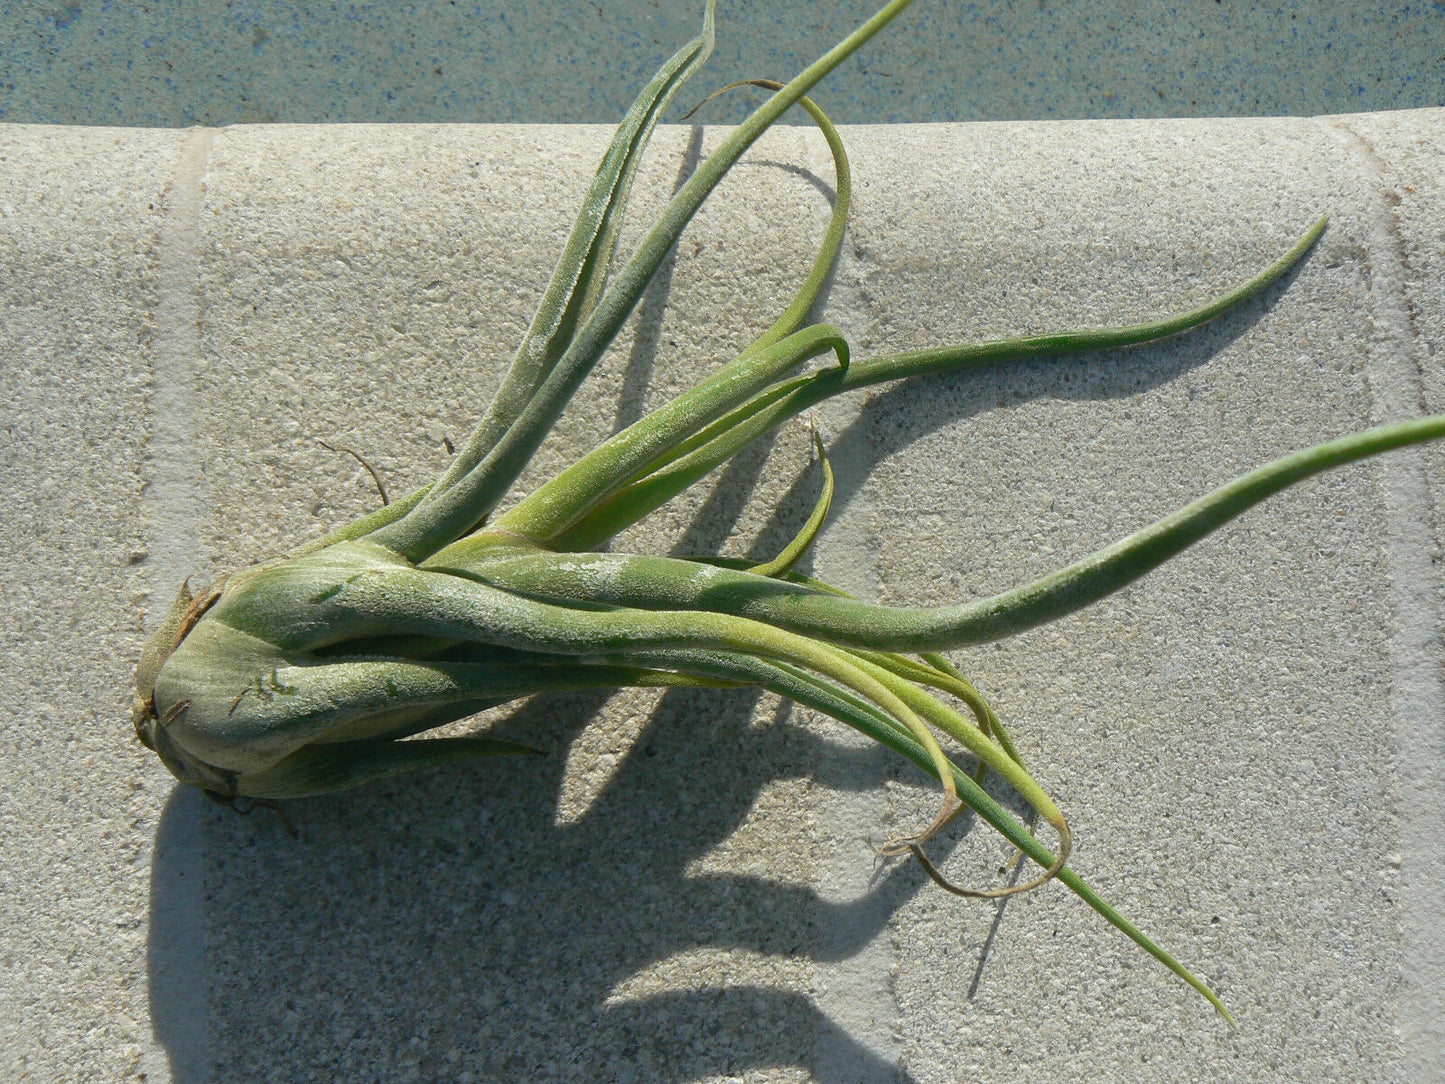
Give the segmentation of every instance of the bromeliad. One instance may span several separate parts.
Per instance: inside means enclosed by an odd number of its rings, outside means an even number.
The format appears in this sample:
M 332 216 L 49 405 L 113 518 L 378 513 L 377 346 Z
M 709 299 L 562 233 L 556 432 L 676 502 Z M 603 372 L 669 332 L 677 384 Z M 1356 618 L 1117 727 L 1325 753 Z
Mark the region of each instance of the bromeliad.
M 135 731 L 177 777 L 226 802 L 306 796 L 468 758 L 520 752 L 522 747 L 485 737 L 423 737 L 427 732 L 496 705 L 544 691 L 602 687 L 703 685 L 758 686 L 829 715 L 894 749 L 940 780 L 943 798 L 932 822 L 883 846 L 886 855 L 913 855 L 937 883 L 962 895 L 1005 896 L 1057 878 L 1228 1016 L 1215 993 L 1095 894 L 1069 867 L 1070 830 L 1060 810 L 1029 773 L 992 708 L 941 651 L 1008 636 L 1073 612 L 1142 576 L 1242 511 L 1303 477 L 1392 448 L 1445 436 L 1445 416 L 1405 422 L 1333 441 L 1266 465 L 1105 549 L 1028 585 L 967 605 L 907 610 L 868 604 L 792 571 L 825 520 L 831 484 L 797 539 L 774 561 L 754 566 L 716 558 L 677 559 L 596 551 L 598 547 L 718 467 L 753 439 L 829 397 L 908 376 L 1147 342 L 1187 331 L 1265 289 L 1304 257 L 1325 227 L 1322 219 L 1257 276 L 1195 311 L 1135 325 L 854 359 L 838 328 L 807 321 L 840 248 L 851 195 L 848 161 L 838 132 L 806 92 L 908 5 L 894 0 L 752 113 L 681 187 L 629 260 L 612 274 L 614 248 L 641 153 L 664 109 L 712 48 L 714 0 L 709 0 L 701 32 L 659 70 L 624 118 L 601 164 L 539 308 L 489 409 L 444 473 L 429 485 L 280 559 L 245 569 L 193 597 L 184 587 L 136 669 Z M 619 330 L 690 218 L 749 145 L 795 103 L 806 109 L 826 137 L 836 168 L 836 199 L 828 231 L 805 280 L 778 320 L 748 348 L 691 390 L 614 436 L 498 516 L 494 513 L 576 390 Z M 1040 868 L 1025 884 L 971 892 L 954 886 L 932 865 L 926 845 L 962 808 L 971 808 Z M 1059 837 L 1052 851 L 979 784 L 990 769 L 1005 781 Z

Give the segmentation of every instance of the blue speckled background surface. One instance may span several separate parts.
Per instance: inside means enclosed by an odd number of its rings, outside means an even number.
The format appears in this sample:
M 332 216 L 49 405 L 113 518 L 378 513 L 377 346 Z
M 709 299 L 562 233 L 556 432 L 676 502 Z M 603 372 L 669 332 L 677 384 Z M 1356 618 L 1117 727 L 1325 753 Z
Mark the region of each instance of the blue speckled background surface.
M 471 0 L 413 0 L 401 3 L 301 3 L 284 0 L 162 0 L 145 4 L 43 0 L 0 5 L 0 121 L 147 126 L 221 125 L 242 122 L 613 122 L 663 57 L 697 30 L 702 0 L 509 4 Z M 1330 0 L 1295 2 L 1120 0 L 954 2 L 919 0 L 907 14 L 827 82 L 822 100 L 839 122 L 1338 113 L 1445 105 L 1445 3 Z M 697 83 L 698 94 L 734 77 L 789 77 L 874 9 L 877 0 L 721 0 L 715 57 Z M 741 94 L 708 107 L 707 122 L 736 122 L 744 111 Z

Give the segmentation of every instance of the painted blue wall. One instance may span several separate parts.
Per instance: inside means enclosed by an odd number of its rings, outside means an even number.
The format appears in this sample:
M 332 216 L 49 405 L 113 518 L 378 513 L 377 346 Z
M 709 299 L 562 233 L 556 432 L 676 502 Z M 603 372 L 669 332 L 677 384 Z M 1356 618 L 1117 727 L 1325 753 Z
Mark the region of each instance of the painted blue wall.
M 486 0 L 300 3 L 295 0 L 153 0 L 143 3 L 24 0 L 0 5 L 0 121 L 159 126 L 253 122 L 612 122 L 658 63 L 697 29 L 702 0 L 561 0 L 520 4 Z M 826 84 L 821 99 L 840 122 L 1097 117 L 1306 114 L 1445 105 L 1445 3 L 1374 0 L 1189 0 L 993 0 L 918 0 L 902 18 Z M 878 0 L 720 0 L 718 47 L 698 92 L 734 78 L 789 76 L 873 10 Z M 743 114 L 741 98 L 708 107 L 707 122 L 735 121 Z

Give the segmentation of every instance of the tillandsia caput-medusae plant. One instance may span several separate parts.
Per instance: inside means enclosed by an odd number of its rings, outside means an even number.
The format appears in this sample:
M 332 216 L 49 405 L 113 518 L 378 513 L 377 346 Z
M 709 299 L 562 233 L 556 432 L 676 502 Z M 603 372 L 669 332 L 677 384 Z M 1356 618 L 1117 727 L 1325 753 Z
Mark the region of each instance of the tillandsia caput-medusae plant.
M 1069 614 L 1135 580 L 1254 504 L 1305 477 L 1379 452 L 1445 436 L 1445 416 L 1406 421 L 1331 441 L 1268 464 L 1084 559 L 991 599 L 929 609 L 874 606 L 792 571 L 826 519 L 832 480 L 800 534 L 776 559 L 760 566 L 712 557 L 680 559 L 598 551 L 598 547 L 725 462 L 750 441 L 825 399 L 886 381 L 1034 356 L 1122 347 L 1181 334 L 1264 290 L 1303 258 L 1326 226 L 1322 219 L 1257 276 L 1194 311 L 1127 326 L 855 358 L 837 327 L 808 321 L 841 244 L 850 198 L 849 168 L 840 135 L 806 92 L 909 4 L 894 0 L 766 101 L 682 185 L 630 258 L 613 272 L 614 252 L 632 180 L 657 119 L 712 48 L 714 0 L 708 0 L 701 32 L 662 67 L 626 114 L 597 172 L 540 306 L 489 408 L 444 472 L 429 485 L 282 557 L 245 569 L 193 596 L 185 587 L 142 655 L 136 678 L 135 731 L 178 777 L 226 803 L 308 796 L 437 765 L 526 750 L 488 737 L 425 737 L 427 732 L 491 707 L 541 692 L 604 687 L 755 686 L 832 716 L 896 751 L 938 779 L 942 794 L 936 818 L 882 847 L 884 856 L 913 856 L 937 884 L 965 896 L 999 897 L 1056 879 L 1229 1016 L 1209 987 L 1106 903 L 1067 865 L 1071 836 L 1065 817 L 1031 775 L 991 707 L 942 651 L 1008 636 Z M 835 161 L 836 197 L 829 228 L 803 284 L 772 327 L 713 375 L 596 448 L 499 515 L 494 512 L 635 305 L 690 218 L 749 145 L 795 103 L 821 128 Z M 946 879 L 929 858 L 928 842 L 964 808 L 972 809 L 1038 867 L 1037 876 L 1001 888 L 963 889 Z M 991 770 L 1058 836 L 1052 849 L 980 785 Z

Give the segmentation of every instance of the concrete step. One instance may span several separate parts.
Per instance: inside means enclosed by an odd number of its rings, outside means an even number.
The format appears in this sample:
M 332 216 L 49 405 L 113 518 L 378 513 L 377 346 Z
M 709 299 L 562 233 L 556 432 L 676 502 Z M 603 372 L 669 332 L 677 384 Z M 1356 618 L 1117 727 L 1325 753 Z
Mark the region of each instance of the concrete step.
M 737 691 L 570 697 L 526 706 L 512 723 L 550 756 L 492 762 L 287 806 L 299 840 L 265 809 L 242 818 L 181 789 L 129 735 L 130 680 L 139 645 L 178 587 L 277 553 L 377 505 L 367 472 L 320 441 L 356 450 L 400 493 L 441 469 L 487 401 L 540 293 L 609 132 L 603 127 L 340 126 L 162 130 L 0 126 L 4 546 L 4 969 L 0 1058 L 9 1080 L 474 1080 L 1427 1080 L 1445 1076 L 1445 779 L 1439 564 L 1442 448 L 1408 451 L 1343 470 L 1270 501 L 1139 584 L 1057 625 L 954 656 L 993 702 L 1076 831 L 1075 870 L 1219 991 L 1241 1022 L 1238 1031 L 1057 884 L 999 905 L 943 895 L 911 863 L 877 871 L 871 846 L 931 816 L 937 794 L 920 773 L 813 713 Z M 1381 422 L 1445 409 L 1445 110 L 1308 118 L 849 127 L 856 212 L 822 315 L 848 332 L 857 357 L 952 342 L 1131 322 L 1189 308 L 1268 264 L 1322 213 L 1330 229 L 1288 280 L 1196 333 L 1151 346 L 917 380 L 816 411 L 840 484 L 811 572 L 876 601 L 919 605 L 979 597 L 1064 565 L 1274 456 Z M 833 178 L 825 144 L 810 129 L 767 136 L 706 206 L 524 482 L 530 486 L 745 346 L 780 311 L 822 236 Z M 618 549 L 771 556 L 806 517 L 818 490 L 801 421 L 625 535 Z M 623 252 L 721 130 L 662 128 L 640 179 Z M 967 885 L 992 882 L 1008 850 L 977 825 L 954 846 L 946 868 Z

